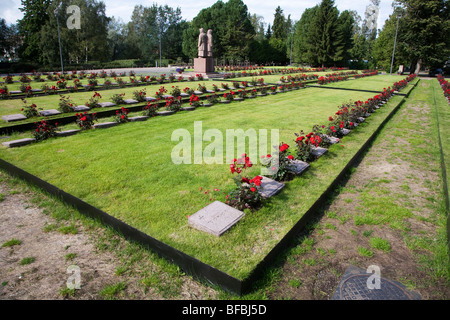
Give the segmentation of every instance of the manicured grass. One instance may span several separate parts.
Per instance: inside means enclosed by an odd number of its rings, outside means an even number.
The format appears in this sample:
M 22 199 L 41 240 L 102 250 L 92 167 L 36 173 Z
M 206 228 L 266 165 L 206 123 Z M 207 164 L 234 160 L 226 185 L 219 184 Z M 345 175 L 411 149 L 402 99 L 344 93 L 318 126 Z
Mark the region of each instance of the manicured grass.
M 205 86 L 208 90 L 212 90 L 214 82 L 219 88 L 222 81 L 215 80 L 213 81 L 206 80 L 202 80 L 188 81 L 159 84 L 151 84 L 143 86 L 126 87 L 122 88 L 117 88 L 106 90 L 97 90 L 101 95 L 99 102 L 113 102 L 112 98 L 114 94 L 125 94 L 124 99 L 133 99 L 133 93 L 136 91 L 145 91 L 147 96 L 156 97 L 156 93 L 162 86 L 167 90 L 167 94 L 171 94 L 173 87 L 177 87 L 182 91 L 187 87 L 197 91 L 199 85 Z M 53 94 L 42 96 L 33 96 L 25 99 L 27 105 L 36 104 L 37 108 L 43 110 L 58 109 L 61 96 L 69 97 L 74 106 L 86 104 L 93 95 L 95 91 L 86 91 L 80 87 L 80 91 L 72 93 Z M 21 110 L 25 105 L 21 99 L 7 99 L 5 100 L 0 100 L 0 126 L 7 126 L 12 125 L 1 118 L 1 116 L 22 113 Z M 264 79 L 266 83 L 274 83 L 278 81 L 282 75 L 274 75 L 259 77 Z M 18 124 L 37 121 L 45 118 L 43 117 L 35 117 L 28 119 L 14 122 L 14 124 Z M 109 110 L 118 108 L 118 106 L 106 108 L 99 108 L 91 112 Z M 248 78 L 236 78 L 232 81 L 250 81 L 253 77 Z M 49 117 L 54 119 L 76 113 L 76 112 Z M 227 81 L 231 89 L 232 87 L 231 82 Z M 143 102 L 139 105 L 144 105 L 147 103 Z M 103 80 L 99 80 L 99 83 L 103 83 Z M 324 74 L 327 72 L 323 72 L 319 74 Z M 218 92 L 219 96 L 222 93 Z
M 204 190 L 219 189 L 217 200 L 224 201 L 224 195 L 233 185 L 228 164 L 174 165 L 171 160 L 171 150 L 178 142 L 171 142 L 171 133 L 177 129 L 187 129 L 193 137 L 193 121 L 202 121 L 204 131 L 208 129 L 217 129 L 225 135 L 226 129 L 279 129 L 281 141 L 293 145 L 294 133 L 302 129 L 309 131 L 313 125 L 326 123 L 328 116 L 333 115 L 339 104 L 353 100 L 366 99 L 374 95 L 369 93 L 314 88 L 290 92 L 253 100 L 199 109 L 190 113 L 181 113 L 168 117 L 158 117 L 145 122 L 132 123 L 104 130 L 86 132 L 70 137 L 54 139 L 17 149 L 0 149 L 1 157 L 158 239 L 200 260 L 241 279 L 245 278 L 256 265 L 291 228 L 326 189 L 330 183 L 402 97 L 394 97 L 389 104 L 379 110 L 343 140 L 343 147 L 339 144 L 331 147 L 327 155 L 314 162 L 305 174 L 287 183 L 282 193 L 268 201 L 260 211 L 247 213 L 239 224 L 219 238 L 191 229 L 187 224 L 187 215 L 191 215 L 212 201 L 204 195 Z M 253 166 L 252 174 L 258 174 L 260 167 Z M 386 81 L 385 86 L 393 83 Z

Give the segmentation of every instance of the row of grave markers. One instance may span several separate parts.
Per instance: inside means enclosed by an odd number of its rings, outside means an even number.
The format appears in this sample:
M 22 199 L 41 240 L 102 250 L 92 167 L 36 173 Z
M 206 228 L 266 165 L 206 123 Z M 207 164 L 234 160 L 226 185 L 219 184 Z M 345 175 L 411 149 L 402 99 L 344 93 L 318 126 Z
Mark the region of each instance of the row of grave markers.
M 2 145 L 11 148 L 24 146 L 36 141 L 34 138 L 25 138 L 11 141 L 3 142 Z M 2 119 L 8 121 L 17 121 L 27 119 L 23 114 L 16 114 L 14 115 L 2 116 Z M 39 112 L 41 116 L 53 116 L 61 114 L 62 112 L 56 109 L 51 109 L 47 110 L 40 110 Z M 63 137 L 73 135 L 82 131 L 79 129 L 70 130 L 54 133 L 58 137 Z M 106 122 L 102 123 L 94 124 L 94 128 L 98 129 L 112 127 L 119 124 L 116 122 Z M 148 120 L 149 116 L 137 116 L 128 118 L 131 122 Z M 89 106 L 80 105 L 73 108 L 75 112 L 82 112 L 90 110 Z M 156 115 L 163 116 L 174 114 L 176 111 L 165 110 L 156 113 Z M 104 103 L 99 103 L 100 107 L 112 107 L 117 105 L 110 102 L 102 102 Z M 139 101 L 132 99 L 125 99 L 124 102 L 127 105 L 137 104 Z M 155 102 L 159 100 L 152 97 L 146 97 L 143 99 L 147 102 Z M 197 108 L 189 106 L 180 109 L 183 111 L 191 111 Z M 195 96 L 201 95 L 206 93 L 199 91 L 194 91 Z M 171 95 L 163 95 L 162 99 L 173 98 Z M 235 97 L 233 101 L 242 101 L 245 99 Z M 182 93 L 180 96 L 185 98 L 190 96 L 188 94 Z M 230 100 L 223 100 L 218 103 L 230 103 Z M 204 104 L 201 106 L 208 107 L 214 105 L 212 104 Z M 207 94 L 215 93 L 215 91 L 207 90 Z M 219 91 L 228 91 L 225 89 L 219 89 Z M 274 93 L 268 93 L 260 96 L 264 96 Z M 240 87 L 243 89 L 246 87 Z
M 214 201 L 214 202 L 205 207 L 188 217 L 188 224 L 195 229 L 206 232 L 219 237 L 241 220 L 245 215 L 245 213 L 222 202 L 218 201 Z M 284 188 L 285 184 L 274 180 L 263 175 L 260 188 L 257 190 L 261 196 L 266 199 L 276 195 Z M 298 160 L 291 160 L 291 165 L 287 168 L 296 175 L 299 176 L 309 168 L 310 164 L 306 162 Z M 313 147 L 313 153 L 317 159 L 326 153 L 328 149 L 321 147 Z M 331 143 L 331 144 L 335 144 L 341 141 L 339 138 L 327 136 Z M 342 134 L 347 135 L 352 131 L 344 128 Z M 366 120 L 364 117 L 357 118 L 360 123 Z M 368 112 L 365 116 L 367 117 L 371 116 Z M 380 108 L 380 106 L 375 106 L 376 110 Z M 387 103 L 384 100 L 380 105 Z M 354 127 L 358 126 L 355 122 Z

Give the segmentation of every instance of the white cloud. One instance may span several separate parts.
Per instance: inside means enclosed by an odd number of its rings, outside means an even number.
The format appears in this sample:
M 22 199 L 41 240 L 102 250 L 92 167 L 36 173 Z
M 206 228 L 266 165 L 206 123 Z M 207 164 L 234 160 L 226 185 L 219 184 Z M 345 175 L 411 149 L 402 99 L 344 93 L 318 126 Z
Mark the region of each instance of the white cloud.
M 21 19 L 23 16 L 22 12 L 18 9 L 21 7 L 21 1 L 19 0 L 1 0 L 0 5 L 0 18 L 4 18 L 6 20 L 7 24 L 13 24 L 17 23 L 17 20 Z

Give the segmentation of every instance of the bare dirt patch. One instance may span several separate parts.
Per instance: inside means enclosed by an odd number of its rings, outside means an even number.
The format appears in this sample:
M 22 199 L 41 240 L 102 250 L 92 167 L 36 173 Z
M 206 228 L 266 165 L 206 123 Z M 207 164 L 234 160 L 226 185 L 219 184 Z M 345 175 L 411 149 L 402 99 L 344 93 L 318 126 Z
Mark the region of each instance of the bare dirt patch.
M 124 299 L 164 299 L 163 295 L 158 291 L 143 285 L 140 273 L 153 273 L 159 277 L 161 273 L 152 263 L 150 258 L 146 260 L 134 274 L 117 275 L 117 270 L 122 264 L 121 259 L 111 250 L 98 250 L 97 245 L 100 237 L 105 237 L 104 232 L 101 228 L 93 230 L 81 223 L 75 223 L 76 234 L 65 234 L 47 227 L 59 223 L 52 217 L 48 216 L 44 209 L 30 203 L 30 199 L 39 194 L 31 191 L 27 192 L 25 187 L 20 191 L 4 181 L 0 181 L 0 193 L 3 199 L 0 203 L 0 225 L 2 229 L 0 236 L 0 245 L 14 239 L 21 240 L 20 244 L 9 246 L 0 247 L 0 300 L 48 300 L 71 299 L 86 300 L 115 298 Z M 215 296 L 214 290 L 195 281 L 189 277 L 185 276 L 178 283 L 180 287 L 176 295 L 169 297 L 176 299 L 207 299 Z M 68 266 L 77 266 L 80 271 L 80 289 L 76 290 L 74 296 L 63 294 L 63 290 L 74 283 L 74 273 Z M 124 283 L 126 287 L 116 296 L 105 296 L 100 294 L 102 289 L 118 283 Z M 119 241 L 124 249 L 127 245 L 126 241 L 118 237 L 110 238 L 111 241 Z M 24 265 L 20 264 L 23 258 L 34 258 L 33 262 Z M 6 175 L 0 172 L 0 177 Z
M 381 267 L 381 276 L 405 284 L 410 289 L 419 293 L 423 300 L 434 299 L 450 299 L 450 290 L 445 281 L 439 282 L 419 263 L 415 252 L 408 247 L 405 238 L 421 237 L 425 234 L 432 239 L 437 234 L 433 216 L 436 210 L 432 199 L 438 199 L 441 186 L 439 171 L 439 162 L 432 160 L 430 156 L 415 154 L 415 147 L 406 142 L 409 137 L 406 129 L 402 129 L 405 134 L 401 137 L 395 137 L 395 144 L 389 131 L 396 127 L 394 120 L 408 117 L 413 122 L 421 120 L 424 137 L 430 132 L 430 123 L 417 114 L 430 115 L 430 106 L 411 104 L 402 108 L 398 115 L 379 137 L 341 189 L 330 205 L 326 207 L 316 227 L 308 234 L 302 244 L 291 251 L 295 254 L 290 256 L 284 265 L 281 279 L 271 297 L 300 300 L 322 300 L 331 299 L 347 268 L 352 265 L 365 270 L 372 264 Z M 381 196 L 392 197 L 394 204 L 409 210 L 414 214 L 401 220 L 403 228 L 387 223 L 372 225 L 368 223 L 357 225 L 354 218 L 365 214 L 363 193 L 367 199 L 374 199 Z M 392 247 L 388 252 L 372 248 L 369 241 L 373 236 L 387 240 Z M 364 256 L 357 250 L 362 247 L 372 251 L 373 256 Z M 305 245 L 306 240 L 314 245 Z M 378 216 L 386 213 L 380 211 Z

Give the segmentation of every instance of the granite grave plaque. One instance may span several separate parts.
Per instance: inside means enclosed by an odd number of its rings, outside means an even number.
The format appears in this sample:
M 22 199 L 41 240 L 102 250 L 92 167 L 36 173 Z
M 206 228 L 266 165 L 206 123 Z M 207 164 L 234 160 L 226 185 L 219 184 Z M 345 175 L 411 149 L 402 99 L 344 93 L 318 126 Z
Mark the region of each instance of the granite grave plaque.
M 27 117 L 25 115 L 21 114 L 15 114 L 11 115 L 8 115 L 2 116 L 2 119 L 8 122 L 18 121 L 27 119 Z
M 299 175 L 307 169 L 310 165 L 306 162 L 298 160 L 291 160 L 290 163 L 287 168 L 292 172 L 297 175 Z
M 271 197 L 277 194 L 284 188 L 285 184 L 276 181 L 267 177 L 263 176 L 263 178 L 261 181 L 261 185 L 258 191 L 262 197 L 267 198 Z
M 43 110 L 39 111 L 40 115 L 43 116 L 51 116 L 61 114 L 61 112 L 55 109 L 51 109 L 49 110 Z
M 73 107 L 73 110 L 77 112 L 86 111 L 90 110 L 90 108 L 85 105 L 80 105 Z
M 117 105 L 111 102 L 103 102 L 98 104 L 102 107 L 112 107 Z
M 22 146 L 27 145 L 35 141 L 37 141 L 33 138 L 26 138 L 22 139 L 16 140 L 4 142 L 3 141 L 2 145 L 11 148 L 18 147 Z
M 313 149 L 312 154 L 318 158 L 320 157 L 328 151 L 326 148 L 320 147 L 313 147 Z
M 99 123 L 94 125 L 94 128 L 99 129 L 107 128 L 115 126 L 119 125 L 118 124 L 117 122 L 107 122 L 103 123 Z
M 219 201 L 215 201 L 206 207 L 200 210 L 188 218 L 188 224 L 196 229 L 209 233 L 216 236 L 220 236 L 228 230 L 246 215 L 243 212 L 238 210 Z

